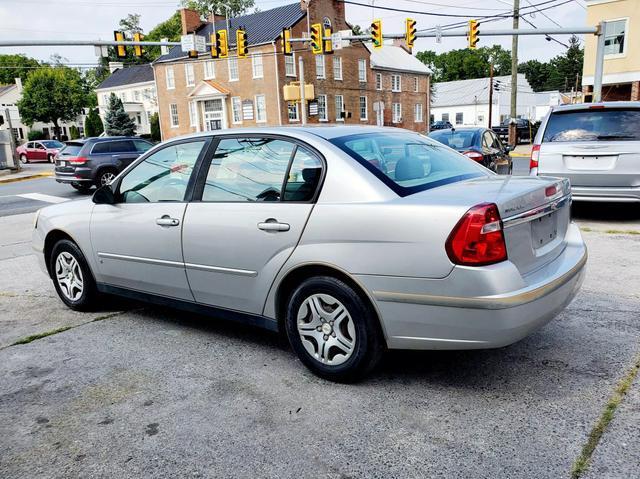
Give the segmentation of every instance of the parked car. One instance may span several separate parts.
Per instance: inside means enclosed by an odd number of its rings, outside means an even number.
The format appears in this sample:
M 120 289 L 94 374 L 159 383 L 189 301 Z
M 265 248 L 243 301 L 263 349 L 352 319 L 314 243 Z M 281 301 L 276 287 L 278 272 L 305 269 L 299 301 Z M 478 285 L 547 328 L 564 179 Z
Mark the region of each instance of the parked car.
M 429 134 L 430 137 L 443 144 L 452 148 L 489 169 L 495 172 L 503 172 L 510 175 L 512 171 L 512 161 L 509 153 L 513 149 L 509 146 L 504 146 L 494 132 L 486 128 L 478 127 L 463 127 L 465 128 L 448 129 L 438 130 Z
M 174 139 L 154 147 L 88 199 L 44 207 L 34 221 L 33 244 L 42 267 L 52 279 L 59 297 L 69 308 L 84 311 L 99 306 L 101 293 L 118 294 L 226 319 L 234 319 L 276 331 L 285 331 L 300 360 L 319 376 L 338 381 L 355 380 L 374 367 L 384 349 L 468 349 L 501 347 L 519 340 L 549 321 L 573 299 L 582 281 L 587 252 L 578 228 L 570 222 L 569 182 L 561 179 L 499 176 L 424 135 L 395 128 L 355 127 L 319 127 L 315 128 L 255 128 L 223 130 Z M 359 154 L 366 150 L 384 155 L 382 165 Z
M 516 145 L 525 142 L 530 143 L 532 138 L 534 138 L 537 131 L 537 127 L 527 119 L 521 119 L 519 118 L 514 121 L 516 121 Z M 504 143 L 508 142 L 509 126 L 511 121 L 508 117 L 498 126 L 491 127 L 492 129 Z
M 55 175 L 55 180 L 60 183 L 66 183 L 81 191 L 86 192 L 94 185 L 101 186 L 107 184 L 114 179 L 116 175 L 154 145 L 149 142 L 136 137 L 100 137 L 70 141 L 58 154 L 56 158 Z
M 530 172 L 532 176 L 540 175 L 562 177 L 570 180 L 574 200 L 582 201 L 640 202 L 640 108 L 640 102 L 606 102 L 593 104 L 578 104 L 554 107 L 543 121 L 532 148 L 530 163 Z
M 45 161 L 51 163 L 53 163 L 55 157 L 58 153 L 65 145 L 59 141 L 55 140 L 41 140 L 37 141 L 30 141 L 17 147 L 16 151 L 21 162 L 24 163 L 29 163 L 35 161 Z
M 441 120 L 442 121 L 437 121 L 431 124 L 430 127 L 430 131 L 432 131 L 442 129 L 448 129 L 453 127 L 453 126 L 449 121 L 445 121 Z

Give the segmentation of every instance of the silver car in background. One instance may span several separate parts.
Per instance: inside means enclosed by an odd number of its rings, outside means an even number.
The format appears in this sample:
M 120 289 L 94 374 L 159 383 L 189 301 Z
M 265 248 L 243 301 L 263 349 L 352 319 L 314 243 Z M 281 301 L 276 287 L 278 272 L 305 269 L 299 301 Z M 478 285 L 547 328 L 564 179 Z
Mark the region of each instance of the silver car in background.
M 373 369 L 384 349 L 472 349 L 501 347 L 519 340 L 551 320 L 576 294 L 584 275 L 587 252 L 578 228 L 571 222 L 569 181 L 553 178 L 499 176 L 424 135 L 398 129 L 366 127 L 319 127 L 315 128 L 266 128 L 223 130 L 170 140 L 153 148 L 90 199 L 59 204 L 42 209 L 36 219 L 32 244 L 63 302 L 74 310 L 87 310 L 99 306 L 101 294 L 117 294 L 221 318 L 238 320 L 285 333 L 301 361 L 319 376 L 349 382 Z
M 566 178 L 570 180 L 574 200 L 616 202 L 640 202 L 640 102 L 606 102 L 602 103 L 567 105 L 553 108 L 541 124 L 533 145 L 530 166 L 531 175 L 556 176 Z

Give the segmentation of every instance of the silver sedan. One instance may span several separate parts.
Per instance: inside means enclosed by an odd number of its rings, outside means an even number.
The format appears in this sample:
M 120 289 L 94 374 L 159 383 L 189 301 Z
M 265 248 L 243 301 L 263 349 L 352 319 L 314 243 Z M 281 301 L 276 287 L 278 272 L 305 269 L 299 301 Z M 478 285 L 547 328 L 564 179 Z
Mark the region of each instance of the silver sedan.
M 323 127 L 315 128 L 266 128 L 211 132 L 167 141 L 146 153 L 90 199 L 54 205 L 39 211 L 32 242 L 62 301 L 72 309 L 87 310 L 99 307 L 103 294 L 121 295 L 225 319 L 232 319 L 286 333 L 300 360 L 319 376 L 345 382 L 361 377 L 375 366 L 384 349 L 467 349 L 500 347 L 516 342 L 549 321 L 571 301 L 582 283 L 587 253 L 578 228 L 570 222 L 570 184 L 557 178 L 500 176 L 425 136 L 398 129 L 359 127 Z

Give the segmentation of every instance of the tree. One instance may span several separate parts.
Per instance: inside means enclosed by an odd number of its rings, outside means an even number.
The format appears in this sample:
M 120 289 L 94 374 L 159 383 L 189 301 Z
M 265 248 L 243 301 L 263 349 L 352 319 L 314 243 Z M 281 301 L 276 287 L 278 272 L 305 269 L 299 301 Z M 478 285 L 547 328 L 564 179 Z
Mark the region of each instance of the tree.
M 78 127 L 74 125 L 72 125 L 69 130 L 69 139 L 72 140 L 80 138 L 80 135 Z
M 145 37 L 145 40 L 150 41 L 160 41 L 164 38 L 166 38 L 170 41 L 180 41 L 181 33 L 182 34 L 180 13 L 177 12 L 165 21 L 160 23 L 153 28 L 149 32 Z M 161 52 L 161 48 L 156 46 L 157 47 L 147 47 L 147 56 L 150 60 L 154 60 L 160 56 Z
M 531 86 L 533 90 L 537 92 L 545 90 L 546 84 L 549 77 L 549 63 L 543 63 L 537 60 L 530 60 L 518 65 L 518 72 L 524 74 L 528 82 Z
M 150 122 L 151 138 L 154 141 L 161 141 L 161 134 L 159 121 L 159 117 L 158 113 L 154 113 L 150 118 Z
M 438 54 L 433 51 L 423 51 L 416 54 L 417 58 L 428 66 L 433 72 L 433 81 L 438 82 L 460 80 L 488 77 L 490 73 L 490 63 L 494 64 L 494 76 L 509 74 L 511 62 L 510 52 L 497 45 L 488 47 L 483 47 L 473 50 L 467 48 L 450 51 Z
M 81 113 L 87 102 L 87 98 L 80 73 L 76 70 L 65 67 L 57 67 L 55 68 L 43 68 L 31 73 L 24 85 L 22 97 L 17 103 L 23 120 L 26 124 L 30 125 L 37 121 L 53 124 L 56 136 L 60 136 L 59 121 L 72 121 Z
M 119 29 L 125 33 L 129 34 L 129 37 L 132 37 L 134 33 L 140 33 L 143 31 L 140 25 L 141 14 L 133 14 L 129 13 L 127 16 L 119 21 Z
M 549 78 L 544 89 L 551 90 L 570 91 L 575 84 L 578 77 L 578 84 L 581 85 L 581 80 L 584 57 L 584 51 L 580 46 L 579 40 L 574 34 L 569 40 L 569 47 L 566 52 L 551 59 L 549 63 Z
M 254 0 L 232 0 L 228 1 L 222 0 L 182 0 L 182 6 L 195 10 L 205 17 L 212 13 L 216 13 L 224 16 L 227 12 L 225 5 L 229 6 L 229 11 L 228 13 L 230 17 L 241 15 L 245 13 L 249 8 L 254 6 Z
M 105 116 L 105 130 L 108 136 L 133 136 L 136 132 L 136 124 L 125 111 L 122 101 L 113 93 L 111 93 L 108 103 L 108 110 Z
M 6 85 L 13 84 L 16 78 L 20 78 L 24 82 L 32 72 L 42 65 L 38 61 L 21 54 L 11 54 L 9 55 L 0 55 L 0 85 Z
M 97 108 L 91 108 L 85 120 L 85 128 L 84 126 L 85 133 L 85 137 L 96 137 L 100 135 L 104 130 L 104 126 L 98 112 Z

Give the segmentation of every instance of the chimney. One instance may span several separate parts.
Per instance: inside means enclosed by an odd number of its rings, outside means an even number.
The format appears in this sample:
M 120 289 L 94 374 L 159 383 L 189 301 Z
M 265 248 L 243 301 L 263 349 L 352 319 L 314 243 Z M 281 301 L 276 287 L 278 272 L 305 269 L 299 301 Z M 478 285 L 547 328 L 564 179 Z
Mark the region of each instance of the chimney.
M 215 23 L 220 22 L 224 22 L 226 21 L 226 17 L 227 16 L 216 13 L 212 13 L 214 14 L 209 15 L 207 19 L 207 21 L 215 25 Z
M 182 8 L 180 11 L 182 35 L 195 32 L 203 23 L 198 12 L 187 8 Z
M 18 77 L 14 79 L 19 93 L 21 94 L 23 87 L 21 78 Z
M 123 62 L 109 62 L 109 70 L 112 75 L 116 70 L 125 68 Z
M 396 38 L 394 39 L 393 40 L 393 46 L 399 47 L 403 49 L 409 53 L 410 55 L 413 51 L 408 47 L 404 38 Z

